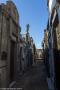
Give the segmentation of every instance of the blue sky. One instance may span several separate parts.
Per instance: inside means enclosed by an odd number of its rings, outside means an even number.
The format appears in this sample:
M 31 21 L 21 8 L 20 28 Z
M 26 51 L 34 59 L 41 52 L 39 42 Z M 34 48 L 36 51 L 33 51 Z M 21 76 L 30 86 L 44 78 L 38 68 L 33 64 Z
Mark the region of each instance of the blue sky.
M 25 33 L 26 29 L 26 24 L 30 24 L 30 34 L 33 38 L 37 48 L 41 48 L 41 43 L 43 39 L 44 35 L 44 29 L 46 28 L 48 17 L 47 4 L 47 0 L 12 0 L 15 4 L 18 10 L 20 18 L 19 17 L 19 22 L 22 29 L 22 32 L 20 33 Z M 4 2 L 3 3 L 7 1 L 8 0 L 0 0 L 0 3 Z

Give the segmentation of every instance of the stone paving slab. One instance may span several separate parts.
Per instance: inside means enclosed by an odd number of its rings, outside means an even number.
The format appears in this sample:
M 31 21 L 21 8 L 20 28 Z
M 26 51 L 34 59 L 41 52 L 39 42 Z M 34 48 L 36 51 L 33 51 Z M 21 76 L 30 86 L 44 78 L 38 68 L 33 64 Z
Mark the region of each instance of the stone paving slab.
M 43 62 L 39 62 L 35 65 L 28 71 L 22 76 L 21 75 L 17 81 L 16 86 L 18 88 L 22 88 L 22 90 L 48 90 L 47 82 L 46 77 L 45 67 Z

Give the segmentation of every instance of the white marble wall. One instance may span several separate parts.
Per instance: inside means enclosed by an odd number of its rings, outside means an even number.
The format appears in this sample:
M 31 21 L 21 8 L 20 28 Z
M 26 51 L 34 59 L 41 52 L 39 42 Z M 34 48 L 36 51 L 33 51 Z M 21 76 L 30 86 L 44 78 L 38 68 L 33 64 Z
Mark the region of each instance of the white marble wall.
M 52 10 L 56 3 L 56 0 L 49 0 L 49 12 L 51 15 L 52 11 Z

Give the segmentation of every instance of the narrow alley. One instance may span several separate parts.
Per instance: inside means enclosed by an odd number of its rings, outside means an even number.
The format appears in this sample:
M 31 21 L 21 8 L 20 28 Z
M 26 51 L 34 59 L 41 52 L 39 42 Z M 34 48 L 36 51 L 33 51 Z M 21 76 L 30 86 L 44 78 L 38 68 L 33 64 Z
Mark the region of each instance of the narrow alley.
M 60 0 L 0 0 L 0 90 L 60 90 Z
M 40 62 L 36 62 L 38 63 L 36 64 L 22 76 L 19 76 L 16 84 L 16 89 L 17 87 L 22 89 L 23 90 L 48 90 L 47 85 L 47 84 L 46 80 L 47 82 L 46 78 L 46 74 L 45 67 L 43 61 L 38 61 Z

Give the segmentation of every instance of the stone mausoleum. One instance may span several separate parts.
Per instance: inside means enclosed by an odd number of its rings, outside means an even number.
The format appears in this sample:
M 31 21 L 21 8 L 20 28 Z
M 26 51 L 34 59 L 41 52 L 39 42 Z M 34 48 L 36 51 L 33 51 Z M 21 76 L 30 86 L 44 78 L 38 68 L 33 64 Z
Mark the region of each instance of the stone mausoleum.
M 12 1 L 7 1 L 6 4 L 2 3 L 1 5 L 0 3 L 0 88 L 4 88 L 8 87 L 12 85 L 11 83 L 15 83 L 16 73 L 16 68 L 17 54 L 18 39 L 19 27 L 20 29 L 19 24 L 19 15 L 17 9 L 15 5 Z

